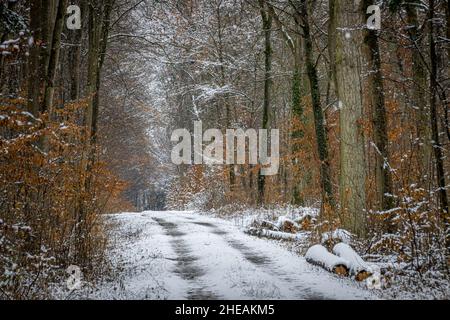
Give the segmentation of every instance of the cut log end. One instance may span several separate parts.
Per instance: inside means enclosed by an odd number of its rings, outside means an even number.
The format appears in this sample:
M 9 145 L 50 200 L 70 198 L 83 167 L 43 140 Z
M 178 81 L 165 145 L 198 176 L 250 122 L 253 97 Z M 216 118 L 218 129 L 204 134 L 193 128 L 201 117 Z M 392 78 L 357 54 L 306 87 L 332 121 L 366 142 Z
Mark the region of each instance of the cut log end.
M 365 281 L 367 279 L 373 275 L 372 273 L 364 270 L 359 272 L 358 272 L 355 277 L 355 280 L 359 282 Z
M 349 269 L 344 265 L 338 265 L 333 268 L 333 273 L 337 274 L 338 275 L 346 277 L 349 276 Z

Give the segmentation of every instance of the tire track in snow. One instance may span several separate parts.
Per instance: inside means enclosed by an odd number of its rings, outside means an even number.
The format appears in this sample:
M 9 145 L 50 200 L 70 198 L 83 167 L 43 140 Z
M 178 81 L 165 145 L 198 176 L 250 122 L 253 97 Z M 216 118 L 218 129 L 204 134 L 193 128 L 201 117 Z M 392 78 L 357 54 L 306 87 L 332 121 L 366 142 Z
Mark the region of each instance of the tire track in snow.
M 208 222 L 194 221 L 189 221 L 190 223 L 212 229 L 211 232 L 217 235 L 223 236 L 225 240 L 231 247 L 240 252 L 243 257 L 266 273 L 274 274 L 284 282 L 284 281 L 290 284 L 295 283 L 294 290 L 299 293 L 299 299 L 316 300 L 322 300 L 326 298 L 317 292 L 313 292 L 310 288 L 298 284 L 299 280 L 294 278 L 292 274 L 286 273 L 276 266 L 272 259 L 254 250 L 240 241 L 235 239 L 231 239 L 226 231 L 221 230 L 218 226 Z
M 186 234 L 178 230 L 177 225 L 160 218 L 153 218 L 153 220 L 159 224 L 165 231 L 167 235 L 171 238 L 170 242 L 177 256 L 176 260 L 177 262 L 175 273 L 179 274 L 181 278 L 188 281 L 193 287 L 187 291 L 189 301 L 190 300 L 216 300 L 220 298 L 217 295 L 211 291 L 207 290 L 207 287 L 202 285 L 200 279 L 205 273 L 203 269 L 196 265 L 197 257 L 193 255 L 186 243 L 182 238 Z

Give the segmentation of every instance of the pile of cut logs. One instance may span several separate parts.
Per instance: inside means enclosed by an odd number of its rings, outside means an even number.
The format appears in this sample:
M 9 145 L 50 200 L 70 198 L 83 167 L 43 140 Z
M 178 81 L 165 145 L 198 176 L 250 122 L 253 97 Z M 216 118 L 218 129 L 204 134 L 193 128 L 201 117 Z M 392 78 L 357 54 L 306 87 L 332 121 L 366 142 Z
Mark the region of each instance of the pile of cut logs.
M 252 226 L 246 231 L 247 233 L 255 236 L 269 238 L 279 240 L 293 241 L 298 240 L 297 233 L 301 231 L 310 231 L 313 218 L 308 215 L 296 220 L 292 220 L 285 217 L 280 217 L 276 223 L 266 220 L 258 221 L 254 222 Z
M 308 250 L 305 256 L 306 260 L 310 263 L 321 267 L 333 273 L 344 276 L 350 276 L 359 281 L 363 281 L 370 277 L 377 272 L 377 267 L 369 264 L 362 259 L 348 244 L 343 243 L 339 243 L 334 246 L 331 254 L 323 245 L 315 245 Z

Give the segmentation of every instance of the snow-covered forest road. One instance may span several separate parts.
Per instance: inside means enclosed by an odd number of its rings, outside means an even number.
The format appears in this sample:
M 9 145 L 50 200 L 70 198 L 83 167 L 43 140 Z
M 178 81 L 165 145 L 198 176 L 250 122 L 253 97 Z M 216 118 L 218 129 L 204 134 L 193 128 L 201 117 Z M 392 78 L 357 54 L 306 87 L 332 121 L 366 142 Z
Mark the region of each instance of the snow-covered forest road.
M 112 254 L 113 263 L 123 265 L 120 277 L 120 283 L 111 283 L 104 285 L 89 298 L 116 299 L 366 299 L 375 297 L 361 285 L 346 279 L 341 279 L 307 263 L 304 258 L 294 254 L 274 243 L 246 235 L 233 224 L 227 221 L 185 212 L 147 212 L 115 215 L 111 218 L 116 224 L 117 245 Z

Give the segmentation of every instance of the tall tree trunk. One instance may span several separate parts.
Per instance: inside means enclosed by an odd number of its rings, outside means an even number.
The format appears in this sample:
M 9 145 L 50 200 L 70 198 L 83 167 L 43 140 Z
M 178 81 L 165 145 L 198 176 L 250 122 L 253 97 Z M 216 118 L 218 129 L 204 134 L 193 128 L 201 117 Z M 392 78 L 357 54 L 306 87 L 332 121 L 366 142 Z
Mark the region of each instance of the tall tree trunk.
M 29 65 L 28 68 L 30 74 L 28 84 L 28 108 L 31 113 L 36 116 L 41 112 L 47 111 L 46 105 L 41 95 L 45 94 L 48 73 L 51 56 L 52 47 L 53 27 L 54 27 L 53 12 L 55 4 L 55 0 L 51 1 L 30 0 L 30 29 L 33 35 L 34 43 L 30 51 Z
M 450 0 L 447 0 L 447 4 L 445 5 L 446 17 L 446 33 L 447 45 L 446 43 L 447 49 L 447 62 L 447 76 L 449 80 L 450 78 L 450 64 L 449 66 L 450 60 Z M 450 94 L 448 91 L 450 90 L 449 86 L 447 86 L 447 91 L 443 90 L 443 96 L 445 96 L 444 109 L 444 118 L 446 129 L 445 127 L 448 141 L 450 141 L 450 122 L 449 115 L 450 103 L 450 99 L 446 97 Z
M 82 192 L 91 192 L 93 180 L 92 169 L 95 159 L 95 148 L 97 140 L 97 126 L 100 100 L 99 93 L 101 81 L 101 70 L 105 60 L 105 56 L 108 40 L 110 25 L 110 18 L 114 0 L 103 0 L 89 3 L 88 22 L 88 62 L 87 85 L 88 104 L 85 117 L 86 135 L 86 144 L 85 153 L 82 157 L 81 166 L 81 170 L 82 174 L 80 183 Z M 78 224 L 78 233 L 82 232 L 83 225 L 86 213 L 86 209 L 82 199 L 80 196 L 78 207 L 78 214 L 77 218 Z M 78 258 L 83 260 L 83 257 Z
M 96 120 L 95 116 L 96 112 L 93 110 L 97 107 L 98 87 L 97 89 L 100 60 L 100 52 L 101 40 L 100 40 L 102 29 L 102 10 L 101 5 L 97 2 L 89 4 L 88 39 L 88 60 L 87 83 L 88 106 L 86 112 L 86 119 L 85 123 L 88 133 L 88 140 L 91 140 L 95 133 L 94 131 Z
M 93 108 L 93 119 L 92 124 L 91 137 L 94 143 L 96 143 L 98 127 L 98 119 L 100 102 L 100 98 L 99 94 L 101 82 L 101 71 L 103 67 L 105 59 L 111 22 L 111 15 L 114 3 L 114 0 L 104 0 L 104 4 L 101 17 L 99 45 L 98 59 L 98 67 L 97 65 L 95 80 L 96 78 L 96 94 L 94 95 Z
M 446 28 L 447 54 L 447 61 L 449 61 L 450 59 L 450 0 L 447 0 L 446 6 L 444 3 L 446 15 Z M 450 78 L 450 68 L 448 68 L 448 74 Z
M 53 30 L 52 42 L 50 52 L 49 63 L 47 71 L 45 92 L 44 103 L 45 109 L 48 110 L 53 107 L 54 99 L 55 83 L 60 54 L 61 48 L 61 36 L 63 29 L 65 18 L 66 11 L 68 0 L 59 0 L 57 4 L 57 10 L 56 17 L 54 25 Z
M 28 111 L 36 117 L 38 117 L 40 110 L 40 94 L 41 84 L 43 80 L 40 66 L 41 64 L 41 55 L 42 47 L 41 43 L 42 35 L 42 25 L 41 15 L 42 7 L 41 0 L 30 0 L 30 30 L 34 41 L 30 49 L 28 63 L 28 69 L 29 73 L 28 82 Z
M 81 56 L 82 42 L 83 34 L 85 17 L 85 13 L 87 6 L 86 2 L 81 0 L 74 3 L 80 6 L 82 26 L 81 30 L 72 30 L 69 35 L 70 41 L 71 42 L 70 47 L 68 54 L 68 60 L 70 73 L 69 75 L 70 79 L 69 84 L 69 96 L 71 101 L 77 101 L 81 96 L 81 70 L 80 66 L 81 62 Z
M 335 3 L 335 10 L 337 31 L 336 38 L 336 83 L 340 107 L 340 194 L 343 223 L 346 228 L 359 236 L 366 236 L 365 202 L 366 200 L 365 185 L 366 172 L 365 165 L 365 148 L 363 126 L 363 103 L 361 73 L 361 47 L 363 43 L 363 31 L 361 26 L 365 22 L 361 14 L 362 8 L 362 0 L 343 0 Z
M 390 162 L 390 157 L 388 147 L 387 118 L 385 104 L 385 99 L 383 79 L 381 67 L 381 60 L 379 44 L 378 30 L 367 29 L 365 36 L 365 50 L 368 63 L 369 75 L 369 83 L 373 116 L 374 141 L 376 146 L 376 176 L 377 194 L 379 201 L 379 209 L 384 210 L 388 210 L 393 208 L 393 191 L 391 171 L 389 166 Z M 366 8 L 375 3 L 373 0 L 365 0 L 363 8 Z M 387 225 L 389 231 L 393 231 L 388 220 Z M 366 14 L 365 9 L 362 14 Z
M 440 137 L 438 124 L 437 105 L 437 101 L 436 97 L 438 88 L 437 71 L 437 56 L 435 39 L 434 34 L 435 2 L 434 0 L 429 0 L 429 18 L 428 16 L 429 28 L 430 58 L 431 62 L 430 87 L 430 116 L 434 154 L 436 165 L 436 174 L 439 200 L 441 208 L 441 216 L 446 229 L 446 240 L 447 248 L 449 248 L 450 242 L 449 234 L 450 228 L 448 201 L 446 189 L 446 185 L 442 150 L 442 146 L 440 142 Z
M 271 105 L 272 73 L 272 21 L 273 20 L 272 13 L 268 9 L 265 0 L 259 0 L 260 10 L 261 15 L 263 23 L 264 36 L 265 42 L 265 72 L 264 91 L 263 114 L 263 121 L 262 128 L 268 130 L 271 128 L 271 118 L 272 114 Z M 266 180 L 264 175 L 262 175 L 260 170 L 258 174 L 258 202 L 260 205 L 264 203 L 265 195 L 265 184 Z
M 302 123 L 304 122 L 304 107 L 302 101 L 304 92 L 303 88 L 306 87 L 302 82 L 306 80 L 302 76 L 303 68 L 304 64 L 301 62 L 304 60 L 303 53 L 303 39 L 300 34 L 300 28 L 297 24 L 297 33 L 294 41 L 279 18 L 273 6 L 269 3 L 267 3 L 271 13 L 283 38 L 291 51 L 294 58 L 294 67 L 291 90 L 292 90 L 292 119 Z M 294 175 L 294 184 L 292 192 L 291 203 L 295 205 L 300 205 L 303 200 L 300 194 L 302 187 L 302 181 L 300 175 L 301 170 L 298 167 Z M 301 147 L 297 140 L 304 136 L 303 130 L 299 128 L 295 128 L 291 133 L 291 137 L 293 141 L 291 144 L 291 153 L 296 154 L 300 151 Z M 292 165 L 294 168 L 299 166 L 300 160 L 295 156 L 292 160 Z
M 217 42 L 218 50 L 218 56 L 220 64 L 220 86 L 223 87 L 226 85 L 226 81 L 225 64 L 223 53 L 224 53 L 223 39 L 222 20 L 220 2 L 215 11 L 217 20 L 218 38 L 218 44 Z M 235 170 L 236 166 L 233 164 L 227 166 L 228 174 L 228 180 L 229 190 L 232 191 L 236 188 L 236 177 Z M 224 97 L 225 113 L 225 129 L 230 128 L 231 124 L 231 119 L 232 115 L 231 109 L 230 102 L 227 96 Z
M 100 60 L 100 39 L 102 22 L 101 7 L 101 1 L 94 1 L 88 4 L 88 35 L 87 84 L 86 93 L 88 101 L 84 122 L 86 132 L 85 139 L 85 147 L 81 158 L 80 169 L 80 184 L 81 194 L 78 200 L 78 209 L 76 212 L 77 228 L 76 233 L 79 237 L 83 232 L 85 218 L 87 209 L 83 199 L 85 193 L 90 192 L 91 184 L 91 180 L 90 171 L 92 167 L 93 157 L 94 151 L 92 147 L 93 143 L 93 125 L 95 121 L 94 116 L 94 110 L 98 93 L 97 86 L 98 82 L 97 79 Z M 80 255 L 76 261 L 83 262 L 85 257 Z M 76 252 L 84 252 L 80 248 Z M 78 245 L 84 245 L 81 240 Z
M 316 138 L 318 151 L 320 162 L 321 189 L 322 191 L 323 203 L 334 205 L 334 199 L 332 190 L 331 175 L 331 169 L 329 160 L 328 141 L 327 132 L 325 126 L 325 119 L 321 103 L 320 90 L 317 70 L 314 59 L 313 47 L 313 43 L 310 28 L 308 1 L 306 0 L 301 0 L 299 11 L 299 18 L 302 22 L 303 35 L 305 40 L 305 60 L 310 86 L 310 91 L 314 117 Z
M 328 52 L 330 60 L 330 67 L 329 74 L 331 84 L 334 88 L 334 92 L 337 97 L 336 78 L 336 58 L 335 54 L 336 50 L 336 39 L 337 35 L 336 16 L 336 2 L 339 0 L 329 0 L 329 12 L 328 35 Z
M 422 186 L 425 186 L 426 181 L 424 177 L 430 172 L 430 167 L 432 154 L 431 137 L 431 131 L 429 125 L 428 104 L 427 98 L 429 93 L 428 92 L 427 67 L 421 53 L 422 45 L 422 38 L 420 32 L 420 23 L 418 17 L 417 9 L 418 1 L 414 0 L 407 3 L 406 5 L 407 23 L 411 26 L 408 30 L 410 39 L 412 43 L 412 58 L 413 80 L 413 96 L 414 106 L 417 113 L 416 118 L 417 123 L 416 127 L 419 144 L 420 161 L 419 162 L 420 167 L 419 172 L 423 173 L 420 178 Z
M 97 140 L 98 119 L 100 100 L 99 94 L 101 81 L 101 70 L 104 63 L 108 40 L 110 25 L 110 18 L 114 0 L 105 0 L 100 3 L 91 4 L 89 8 L 89 20 L 88 24 L 89 42 L 88 65 L 87 84 L 88 104 L 85 123 L 87 131 L 87 142 L 88 148 L 94 146 Z M 89 154 L 90 162 L 93 162 L 93 151 Z
M 299 62 L 299 57 L 301 53 L 299 47 L 296 47 L 296 50 L 294 51 L 295 57 L 295 63 L 293 76 L 292 83 L 292 118 L 299 122 L 303 122 L 304 115 L 304 111 L 302 101 L 302 70 L 301 65 Z M 300 195 L 302 187 L 301 183 L 302 185 L 300 174 L 301 170 L 298 168 L 294 172 L 294 184 L 292 192 L 292 197 L 291 201 L 293 205 L 301 205 L 303 200 Z M 301 149 L 301 145 L 297 140 L 302 138 L 304 134 L 303 130 L 299 128 L 294 128 L 291 134 L 292 142 L 292 154 L 298 154 Z M 296 155 L 292 161 L 292 166 L 295 168 L 299 166 L 300 161 Z

